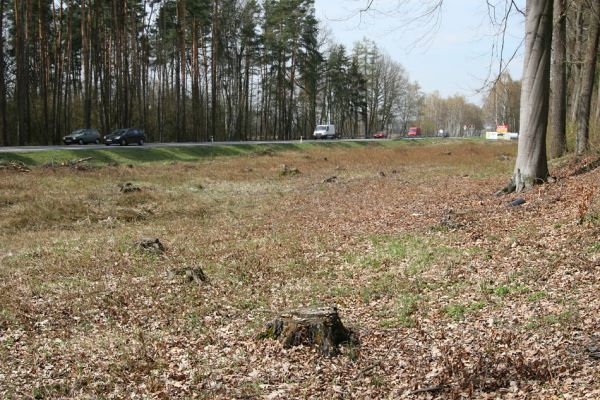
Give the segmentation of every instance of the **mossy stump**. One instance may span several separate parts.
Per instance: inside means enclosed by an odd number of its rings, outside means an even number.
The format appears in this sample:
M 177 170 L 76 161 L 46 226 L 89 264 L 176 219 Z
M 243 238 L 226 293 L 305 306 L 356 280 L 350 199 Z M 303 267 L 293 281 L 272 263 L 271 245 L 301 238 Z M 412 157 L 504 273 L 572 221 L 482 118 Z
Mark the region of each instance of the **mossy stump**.
M 302 308 L 285 312 L 272 321 L 267 323 L 264 331 L 258 335 L 258 339 L 272 339 L 280 341 L 285 349 L 299 345 L 316 346 L 322 355 L 333 356 L 339 353 L 338 345 L 346 343 L 351 344 L 359 344 L 356 334 L 345 327 L 340 320 L 336 306 L 323 308 Z

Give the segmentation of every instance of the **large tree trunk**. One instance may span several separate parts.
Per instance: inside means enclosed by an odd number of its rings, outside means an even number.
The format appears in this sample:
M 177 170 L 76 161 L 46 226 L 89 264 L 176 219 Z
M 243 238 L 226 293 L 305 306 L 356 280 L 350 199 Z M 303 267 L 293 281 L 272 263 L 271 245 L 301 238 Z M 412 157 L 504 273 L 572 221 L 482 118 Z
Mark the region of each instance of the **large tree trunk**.
M 588 41 L 582 75 L 580 96 L 577 117 L 576 153 L 579 155 L 589 150 L 589 127 L 590 113 L 595 76 L 597 56 L 600 31 L 600 17 L 599 12 L 600 6 L 597 1 L 591 3 L 590 23 L 588 33 Z
M 508 188 L 510 190 L 522 191 L 530 188 L 537 183 L 545 181 L 548 176 L 548 170 L 546 150 L 546 134 L 548 122 L 552 30 L 553 0 L 527 0 L 525 52 L 524 68 L 520 112 L 520 133 L 517 158 L 513 176 Z
M 567 105 L 566 100 L 567 92 L 566 69 L 566 0 L 555 0 L 554 5 L 554 26 L 552 51 L 553 59 L 551 83 L 552 89 L 552 139 L 550 151 L 550 158 L 556 158 L 560 157 L 566 152 L 566 109 Z

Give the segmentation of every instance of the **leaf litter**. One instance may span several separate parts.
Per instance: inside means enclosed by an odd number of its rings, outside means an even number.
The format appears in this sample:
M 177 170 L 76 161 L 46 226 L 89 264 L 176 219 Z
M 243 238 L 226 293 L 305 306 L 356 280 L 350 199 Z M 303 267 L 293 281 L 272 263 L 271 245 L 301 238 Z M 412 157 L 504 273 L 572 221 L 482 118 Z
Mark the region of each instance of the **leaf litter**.
M 293 153 L 197 163 L 197 169 L 179 165 L 100 169 L 83 176 L 60 179 L 39 168 L 26 174 L 4 171 L 1 213 L 22 213 L 23 191 L 30 190 L 32 183 L 56 185 L 72 195 L 98 199 L 97 207 L 110 206 L 114 178 L 132 180 L 157 188 L 151 197 L 134 200 L 151 204 L 154 213 L 142 221 L 117 219 L 109 226 L 91 218 L 66 226 L 28 224 L 2 228 L 0 279 L 0 398 L 262 398 L 266 399 L 317 398 L 600 398 L 598 350 L 599 324 L 598 269 L 600 262 L 598 171 L 584 161 L 554 166 L 555 182 L 520 195 L 525 202 L 519 207 L 505 207 L 510 199 L 492 195 L 510 173 L 497 157 L 514 152 L 513 147 L 470 144 L 450 146 L 448 155 L 438 160 L 439 146 L 312 150 L 309 158 Z M 327 358 L 308 345 L 284 349 L 279 342 L 254 338 L 279 311 L 303 306 L 338 306 L 343 323 L 359 333 L 361 345 L 343 347 L 339 356 Z M 210 285 L 191 285 L 165 278 L 168 271 L 197 268 L 210 277 Z M 157 235 L 169 242 L 166 254 L 130 251 L 133 239 Z M 278 176 L 272 172 L 287 162 L 303 172 L 295 177 Z M 201 191 L 185 190 L 199 177 L 211 184 Z M 323 180 L 335 173 L 343 184 L 323 185 Z M 61 196 L 57 188 L 47 196 Z M 481 174 L 482 164 L 491 172 Z

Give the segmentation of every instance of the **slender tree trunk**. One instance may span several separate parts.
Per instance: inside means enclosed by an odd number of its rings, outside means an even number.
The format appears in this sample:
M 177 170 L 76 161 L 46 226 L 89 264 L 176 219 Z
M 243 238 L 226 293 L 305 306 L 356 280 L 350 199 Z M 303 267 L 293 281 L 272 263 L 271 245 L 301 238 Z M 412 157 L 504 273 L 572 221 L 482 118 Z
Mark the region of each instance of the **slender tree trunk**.
M 122 59 L 121 67 L 122 81 L 122 98 L 121 102 L 122 110 L 122 118 L 121 123 L 124 128 L 130 126 L 130 114 L 129 101 L 130 94 L 129 87 L 130 86 L 129 79 L 129 52 L 132 50 L 127 47 L 128 42 L 127 38 L 128 30 L 126 26 L 128 23 L 128 4 L 127 0 L 121 0 L 122 7 L 121 11 L 120 30 L 120 56 Z
M 60 116 L 60 107 L 62 96 L 62 78 L 63 60 L 64 58 L 62 50 L 62 26 L 61 22 L 63 17 L 63 2 L 61 0 L 59 4 L 59 10 L 57 15 L 56 7 L 53 2 L 53 23 L 55 31 L 59 32 L 55 35 L 54 49 L 53 53 L 56 67 L 55 67 L 53 83 L 53 93 L 52 110 L 54 129 L 53 136 L 53 143 L 58 144 L 60 141 L 61 128 L 62 128 Z
M 73 1 L 68 1 L 67 28 L 66 62 L 65 77 L 65 82 L 64 80 L 65 87 L 63 101 L 63 118 L 65 125 L 65 129 L 67 132 L 71 130 L 72 115 L 71 104 L 72 69 L 73 65 L 72 57 L 73 33 L 72 25 L 73 17 Z
M 554 0 L 554 18 L 553 47 L 552 51 L 553 57 L 553 62 L 551 70 L 552 75 L 551 79 L 552 91 L 552 139 L 550 153 L 550 158 L 559 158 L 566 152 L 566 110 L 567 102 L 566 59 L 566 0 Z
M 186 57 L 185 34 L 185 0 L 179 0 L 177 4 L 177 12 L 178 28 L 177 32 L 179 53 L 180 58 L 179 62 L 180 70 L 180 84 L 178 88 L 181 92 L 180 97 L 180 110 L 178 110 L 180 125 L 178 128 L 185 139 L 187 133 L 186 130 L 186 91 L 187 85 L 186 74 L 187 76 L 186 67 Z
M 212 31 L 211 72 L 211 137 L 216 140 L 217 132 L 217 109 L 218 105 L 217 80 L 217 65 L 219 57 L 219 27 L 218 0 L 213 0 Z
M 47 17 L 43 11 L 43 5 L 41 0 L 38 0 L 38 46 L 39 68 L 38 66 L 40 95 L 42 103 L 42 116 L 43 126 L 42 133 L 43 137 L 42 139 L 44 144 L 48 145 L 52 140 L 52 135 L 51 130 L 48 129 L 49 125 L 48 110 L 48 86 L 49 78 L 48 73 L 49 67 L 48 62 L 47 31 L 45 27 Z
M 242 129 L 243 131 L 242 136 L 243 140 L 248 140 L 249 138 L 248 132 L 249 130 L 250 117 L 249 113 L 250 93 L 250 65 L 251 61 L 247 48 L 246 53 L 245 65 L 244 78 L 244 95 L 243 118 Z
M 201 42 L 203 62 L 204 80 L 204 111 L 204 123 L 205 141 L 209 141 L 209 125 L 208 121 L 209 111 L 209 104 L 208 95 L 209 91 L 208 72 L 209 69 L 208 64 L 208 59 L 206 41 L 203 33 L 201 36 Z
M 571 105 L 570 116 L 571 122 L 576 119 L 578 114 L 579 100 L 581 88 L 582 56 L 584 21 L 584 8 L 583 3 L 579 2 L 577 9 L 575 21 L 575 42 L 573 54 L 571 58 L 572 70 L 572 77 L 571 81 L 574 82 L 571 97 Z
M 5 43 L 4 35 L 0 34 L 0 127 L 1 131 L 0 135 L 1 145 L 5 146 L 10 145 L 10 141 L 8 132 L 7 105 L 6 75 L 6 70 L 4 49 Z M 5 32 L 4 31 L 4 23 L 3 25 L 6 0 L 0 0 L 0 33 Z
M 577 117 L 576 153 L 580 155 L 589 150 L 589 127 L 591 107 L 595 77 L 598 48 L 600 33 L 600 5 L 596 2 L 592 2 L 591 5 L 587 47 L 582 75 L 580 96 Z
M 29 99 L 28 68 L 27 59 L 28 61 L 27 50 L 26 27 L 27 22 L 26 15 L 26 0 L 14 0 L 14 6 L 16 41 L 15 49 L 16 67 L 16 91 L 15 95 L 17 100 L 17 141 L 20 146 L 28 143 L 29 127 L 28 105 Z
M 296 108 L 294 103 L 295 97 L 294 98 L 295 90 L 295 85 L 296 63 L 297 48 L 295 45 L 292 51 L 291 62 L 290 74 L 289 97 L 289 104 L 287 108 L 288 112 L 285 130 L 285 139 L 290 141 L 292 133 L 293 114 L 292 110 Z
M 89 29 L 91 24 L 91 20 L 89 8 L 87 5 L 87 0 L 82 0 L 81 5 L 81 21 L 82 59 L 84 80 L 83 87 L 83 95 L 84 99 L 83 103 L 83 122 L 84 128 L 91 128 L 91 117 L 92 95 L 90 54 L 89 41 Z
M 192 75 L 192 86 L 193 130 L 194 141 L 198 142 L 200 138 L 200 127 L 201 119 L 200 121 L 201 112 L 200 95 L 199 82 L 200 78 L 199 63 L 198 38 L 198 22 L 194 16 L 192 23 L 192 63 L 191 67 Z
M 507 190 L 523 191 L 541 181 L 545 181 L 548 176 L 548 170 L 546 150 L 546 135 L 548 120 L 552 31 L 553 0 L 528 0 L 526 14 L 526 31 L 524 68 L 521 99 L 520 120 L 520 134 L 516 164 L 513 176 Z

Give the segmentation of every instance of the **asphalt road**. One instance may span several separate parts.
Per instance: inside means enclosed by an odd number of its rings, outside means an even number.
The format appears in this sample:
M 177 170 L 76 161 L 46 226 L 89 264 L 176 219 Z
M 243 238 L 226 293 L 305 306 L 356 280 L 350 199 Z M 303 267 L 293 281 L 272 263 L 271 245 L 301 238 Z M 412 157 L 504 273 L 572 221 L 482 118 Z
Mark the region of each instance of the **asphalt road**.
M 67 145 L 45 146 L 18 146 L 0 147 L 0 153 L 9 153 L 32 152 L 56 150 L 81 150 L 104 149 L 147 149 L 158 148 L 181 147 L 221 146 L 226 145 L 253 145 L 276 144 L 298 144 L 302 142 L 298 140 L 292 141 L 243 141 L 227 142 L 173 143 L 146 143 L 142 146 L 136 145 L 122 146 L 107 146 L 103 144 L 98 145 L 94 144 L 82 145 Z M 364 142 L 388 140 L 390 139 L 339 139 L 337 140 L 303 140 L 302 143 L 346 142 Z

